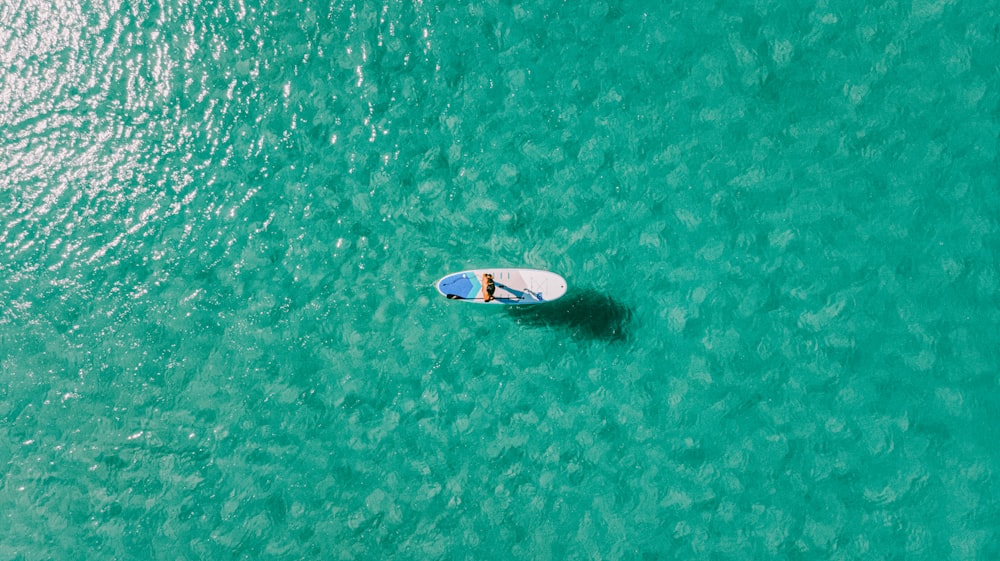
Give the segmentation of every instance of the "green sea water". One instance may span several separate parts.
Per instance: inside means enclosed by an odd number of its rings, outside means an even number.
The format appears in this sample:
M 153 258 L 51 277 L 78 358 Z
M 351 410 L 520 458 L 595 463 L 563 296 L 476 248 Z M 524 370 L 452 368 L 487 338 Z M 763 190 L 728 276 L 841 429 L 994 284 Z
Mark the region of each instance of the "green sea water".
M 0 559 L 685 560 L 801 559 L 986 560 L 1000 558 L 1000 1 L 794 2 L 320 1 L 0 0 Z M 432 282 L 449 272 L 490 265 L 548 268 L 567 277 L 571 291 L 560 301 L 522 311 L 465 305 L 438 297 Z

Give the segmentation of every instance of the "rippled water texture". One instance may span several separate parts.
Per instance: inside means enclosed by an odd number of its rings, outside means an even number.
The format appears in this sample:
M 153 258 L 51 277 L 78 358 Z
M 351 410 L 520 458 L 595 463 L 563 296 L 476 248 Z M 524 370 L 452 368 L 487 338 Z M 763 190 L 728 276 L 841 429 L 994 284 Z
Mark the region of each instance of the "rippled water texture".
M 0 2 L 0 559 L 921 559 L 993 559 L 1000 556 L 999 524 L 1000 248 L 1000 7 L 994 2 L 819 3 L 485 2 L 74 2 Z M 544 268 L 566 276 L 571 291 L 558 302 L 529 309 L 497 310 L 439 299 L 431 283 L 447 272 L 492 265 Z

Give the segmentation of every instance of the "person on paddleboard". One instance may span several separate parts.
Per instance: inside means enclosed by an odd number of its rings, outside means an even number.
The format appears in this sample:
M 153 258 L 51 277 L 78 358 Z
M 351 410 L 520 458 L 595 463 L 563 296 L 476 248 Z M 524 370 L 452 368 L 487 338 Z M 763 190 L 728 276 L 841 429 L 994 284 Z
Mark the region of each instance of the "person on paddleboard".
M 495 285 L 492 274 L 487 273 L 484 274 L 482 279 L 483 293 L 483 298 L 484 302 L 488 302 L 494 299 Z

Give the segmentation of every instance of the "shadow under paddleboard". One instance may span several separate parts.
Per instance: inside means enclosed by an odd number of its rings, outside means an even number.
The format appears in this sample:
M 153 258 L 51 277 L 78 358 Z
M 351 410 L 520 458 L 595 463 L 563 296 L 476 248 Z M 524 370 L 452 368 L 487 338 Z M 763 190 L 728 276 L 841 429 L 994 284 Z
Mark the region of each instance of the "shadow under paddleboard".
M 596 340 L 611 342 L 623 342 L 629 339 L 632 315 L 631 309 L 612 297 L 595 290 L 572 290 L 558 300 L 537 306 L 514 306 L 505 308 L 509 315 L 515 318 L 518 323 L 535 326 L 557 327 L 570 330 L 574 335 Z

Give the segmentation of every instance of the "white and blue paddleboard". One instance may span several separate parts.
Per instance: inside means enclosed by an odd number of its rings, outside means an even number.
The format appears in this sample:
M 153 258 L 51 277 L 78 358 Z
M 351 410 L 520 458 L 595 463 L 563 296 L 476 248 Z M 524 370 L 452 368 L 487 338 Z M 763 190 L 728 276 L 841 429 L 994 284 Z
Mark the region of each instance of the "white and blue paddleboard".
M 513 268 L 473 269 L 450 274 L 437 281 L 436 286 L 439 292 L 448 298 L 472 303 L 509 305 L 538 304 L 554 300 L 564 295 L 567 290 L 567 281 L 558 274 L 541 270 Z M 487 274 L 492 274 L 495 287 L 492 300 L 486 302 L 482 278 Z

